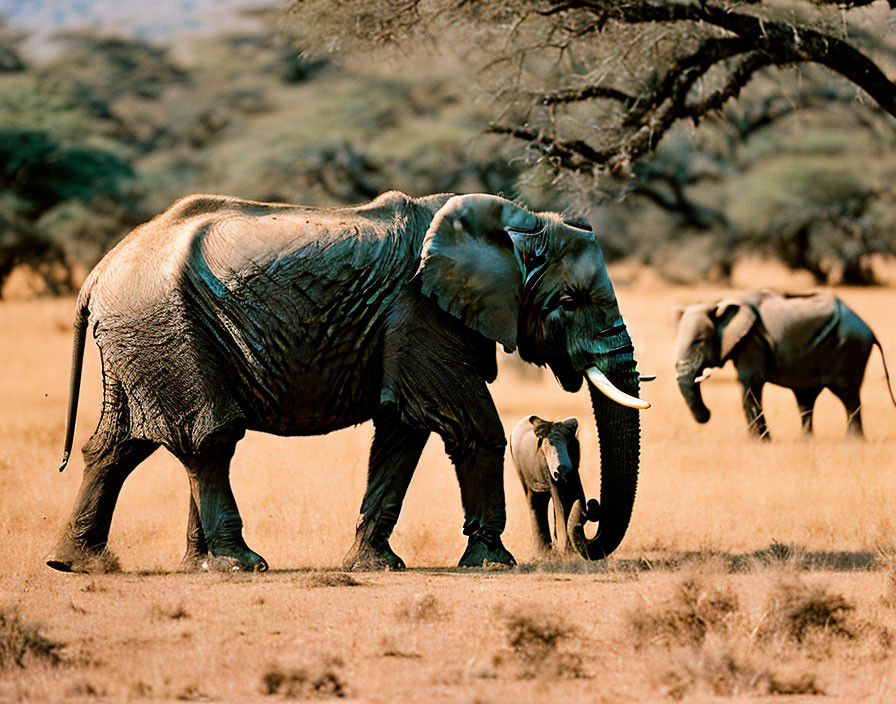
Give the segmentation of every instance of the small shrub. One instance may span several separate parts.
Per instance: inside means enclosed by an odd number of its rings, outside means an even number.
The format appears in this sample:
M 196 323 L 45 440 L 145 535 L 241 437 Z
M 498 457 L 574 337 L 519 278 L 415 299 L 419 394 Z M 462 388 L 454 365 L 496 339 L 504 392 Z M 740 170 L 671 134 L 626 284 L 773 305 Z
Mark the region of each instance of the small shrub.
M 314 666 L 296 668 L 287 670 L 275 664 L 270 666 L 262 676 L 262 692 L 267 695 L 279 694 L 287 698 L 342 698 L 347 696 L 347 689 L 338 671 L 344 664 L 339 658 L 329 658 Z
M 851 640 L 855 638 L 861 625 L 854 616 L 854 605 L 840 594 L 831 592 L 824 586 L 809 585 L 798 579 L 780 580 L 771 594 L 766 620 L 757 632 L 758 638 L 767 640 L 778 635 L 797 645 L 805 645 L 811 640 L 826 636 Z
M 106 696 L 105 690 L 99 689 L 86 680 L 73 685 L 66 690 L 66 695 L 73 697 L 101 697 Z
M 521 606 L 505 616 L 505 627 L 507 639 L 513 659 L 521 668 L 520 676 L 524 678 L 542 677 L 547 678 L 582 678 L 586 677 L 581 656 L 565 647 L 574 632 L 574 628 L 567 624 L 562 618 L 538 605 Z M 500 654 L 493 659 L 496 666 L 504 665 L 504 660 Z
M 176 696 L 177 699 L 181 701 L 207 701 L 211 698 L 201 690 L 198 685 L 192 683 L 185 686 Z
M 450 614 L 450 610 L 438 601 L 434 595 L 428 594 L 415 595 L 402 601 L 396 608 L 396 617 L 400 619 L 417 622 L 430 622 L 444 619 Z
M 668 645 L 697 646 L 701 644 L 709 633 L 726 633 L 740 609 L 736 595 L 707 586 L 697 577 L 687 577 L 679 584 L 671 597 L 657 604 L 631 612 L 629 616 L 629 626 L 636 648 L 656 643 Z
M 23 621 L 17 611 L 3 608 L 0 612 L 0 670 L 16 666 L 24 668 L 31 662 L 40 662 L 56 665 L 60 663 L 61 659 L 57 651 L 63 647 L 63 643 L 52 641 L 41 633 L 42 627 L 40 623 L 30 623 Z
M 697 691 L 704 691 L 718 697 L 730 697 L 748 695 L 792 694 L 823 695 L 813 673 L 804 672 L 792 676 L 775 672 L 764 666 L 757 664 L 749 653 L 739 652 L 730 640 L 710 638 L 698 648 L 685 648 L 675 652 L 667 667 L 661 670 L 656 683 L 658 688 L 668 697 L 679 700 Z
M 155 604 L 151 610 L 151 618 L 154 620 L 181 620 L 190 618 L 190 615 L 182 604 L 174 605 L 165 605 Z
M 308 586 L 313 587 L 341 587 L 339 586 L 352 587 L 361 586 L 365 583 L 358 580 L 349 574 L 344 572 L 323 572 L 312 575 L 309 580 Z

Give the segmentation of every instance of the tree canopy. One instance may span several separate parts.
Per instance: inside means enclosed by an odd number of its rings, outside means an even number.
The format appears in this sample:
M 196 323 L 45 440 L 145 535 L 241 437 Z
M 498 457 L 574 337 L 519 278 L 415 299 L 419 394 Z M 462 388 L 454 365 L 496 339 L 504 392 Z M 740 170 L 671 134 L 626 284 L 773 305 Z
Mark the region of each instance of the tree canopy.
M 873 276 L 863 258 L 875 252 L 895 253 L 894 240 L 879 219 L 871 225 L 879 196 L 893 197 L 886 173 L 865 174 L 854 187 L 804 188 L 802 172 L 768 166 L 769 150 L 757 146 L 773 127 L 792 125 L 796 113 L 837 142 L 851 129 L 861 150 L 867 138 L 890 150 L 896 133 L 896 87 L 887 75 L 896 75 L 896 41 L 887 32 L 896 0 L 626 0 L 485 0 L 473 3 L 462 0 L 348 0 L 335 7 L 320 0 L 293 0 L 290 26 L 303 27 L 303 41 L 314 50 L 347 53 L 377 49 L 419 55 L 421 51 L 464 52 L 493 103 L 488 132 L 524 144 L 529 163 L 548 173 L 574 181 L 584 179 L 589 198 L 595 198 L 595 187 L 616 199 L 621 192 L 670 214 L 669 240 L 675 242 L 699 232 L 714 232 L 717 252 L 712 263 L 724 276 L 742 248 L 751 246 L 825 280 L 834 257 L 841 280 L 866 284 Z M 720 181 L 758 183 L 753 167 L 794 196 L 788 217 L 766 217 L 764 232 L 737 222 L 738 195 L 718 193 Z M 814 164 L 811 176 L 831 185 L 824 164 Z M 843 158 L 831 160 L 832 169 L 843 171 Z

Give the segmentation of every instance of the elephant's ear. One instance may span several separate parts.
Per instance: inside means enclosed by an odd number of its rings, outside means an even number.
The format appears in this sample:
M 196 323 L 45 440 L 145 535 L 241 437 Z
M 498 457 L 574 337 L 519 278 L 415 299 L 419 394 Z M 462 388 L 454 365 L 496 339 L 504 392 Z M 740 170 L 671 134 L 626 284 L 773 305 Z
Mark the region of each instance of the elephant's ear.
M 522 260 L 512 238 L 525 238 L 542 230 L 539 218 L 505 199 L 489 195 L 476 194 L 452 197 L 436 213 L 424 238 L 418 272 L 422 293 L 433 298 L 440 307 L 486 337 L 500 342 L 509 353 L 516 348 L 518 319 L 523 283 Z
M 682 305 L 673 305 L 670 310 L 670 319 L 672 322 L 673 326 L 677 326 L 681 320 L 684 314 L 686 307 Z
M 577 436 L 579 426 L 578 421 L 576 417 L 569 417 L 562 420 L 561 423 L 566 426 L 573 436 Z
M 746 336 L 758 320 L 755 309 L 751 306 L 731 299 L 727 299 L 719 302 L 713 312 L 712 316 L 720 333 L 720 358 L 723 363 L 727 360 L 736 345 Z

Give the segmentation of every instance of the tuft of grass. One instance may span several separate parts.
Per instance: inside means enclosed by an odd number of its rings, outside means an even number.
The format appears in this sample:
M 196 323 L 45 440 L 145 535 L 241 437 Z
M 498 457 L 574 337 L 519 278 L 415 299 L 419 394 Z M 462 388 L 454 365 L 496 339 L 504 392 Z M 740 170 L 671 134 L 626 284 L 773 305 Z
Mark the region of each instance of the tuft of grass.
M 92 697 L 103 697 L 107 696 L 107 692 L 103 688 L 98 688 L 88 681 L 84 680 L 69 687 L 66 691 L 66 695 L 69 697 L 79 697 L 83 698 Z
M 14 666 L 25 668 L 30 663 L 41 663 L 57 665 L 62 661 L 57 651 L 65 645 L 47 638 L 42 632 L 42 624 L 24 621 L 15 609 L 0 609 L 0 671 Z
M 346 686 L 339 671 L 344 663 L 338 658 L 327 658 L 317 665 L 288 669 L 284 668 L 277 664 L 270 665 L 262 676 L 262 692 L 267 695 L 278 694 L 286 698 L 343 698 L 347 696 Z
M 757 631 L 759 640 L 770 640 L 778 637 L 798 646 L 809 646 L 815 644 L 821 639 L 838 639 L 855 640 L 865 624 L 854 616 L 855 606 L 842 595 L 831 591 L 825 585 L 810 585 L 795 576 L 779 579 L 770 595 L 766 617 Z
M 560 616 L 539 605 L 520 605 L 504 616 L 504 624 L 507 640 L 513 660 L 520 668 L 520 678 L 587 678 L 581 655 L 568 647 L 575 630 Z M 493 659 L 496 666 L 504 664 L 505 659 L 500 653 Z
M 632 611 L 628 618 L 632 640 L 636 648 L 654 644 L 670 646 L 700 646 L 710 633 L 723 634 L 728 632 L 739 611 L 738 599 L 735 594 L 706 585 L 699 576 L 688 576 L 681 581 L 670 598 L 662 602 Z
M 414 595 L 400 602 L 396 609 L 396 618 L 416 622 L 431 622 L 446 619 L 450 614 L 450 609 L 443 605 L 432 593 Z
M 711 638 L 699 648 L 687 648 L 676 651 L 666 667 L 660 670 L 656 685 L 667 697 L 680 700 L 700 691 L 705 691 L 714 696 L 729 697 L 752 695 L 814 695 L 825 694 L 817 682 L 816 674 L 810 672 L 782 673 L 775 672 L 757 662 L 749 653 L 740 651 L 731 640 Z
M 320 572 L 312 575 L 309 579 L 308 586 L 313 587 L 355 587 L 364 585 L 365 583 L 344 572 Z
M 153 620 L 181 620 L 191 618 L 189 613 L 182 604 L 170 605 L 156 604 L 151 608 L 150 615 Z

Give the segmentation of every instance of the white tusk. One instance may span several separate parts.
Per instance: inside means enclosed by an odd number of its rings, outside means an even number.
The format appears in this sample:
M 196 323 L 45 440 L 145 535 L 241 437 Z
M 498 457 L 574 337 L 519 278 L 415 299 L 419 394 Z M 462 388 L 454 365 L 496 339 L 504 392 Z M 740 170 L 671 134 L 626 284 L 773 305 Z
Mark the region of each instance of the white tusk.
M 622 405 L 637 409 L 646 409 L 650 407 L 650 403 L 628 394 L 616 388 L 604 374 L 596 367 L 591 367 L 586 370 L 586 375 L 593 385 L 605 395 L 612 400 Z
M 702 374 L 694 379 L 695 383 L 700 383 L 710 378 L 712 371 L 708 368 L 703 370 Z

